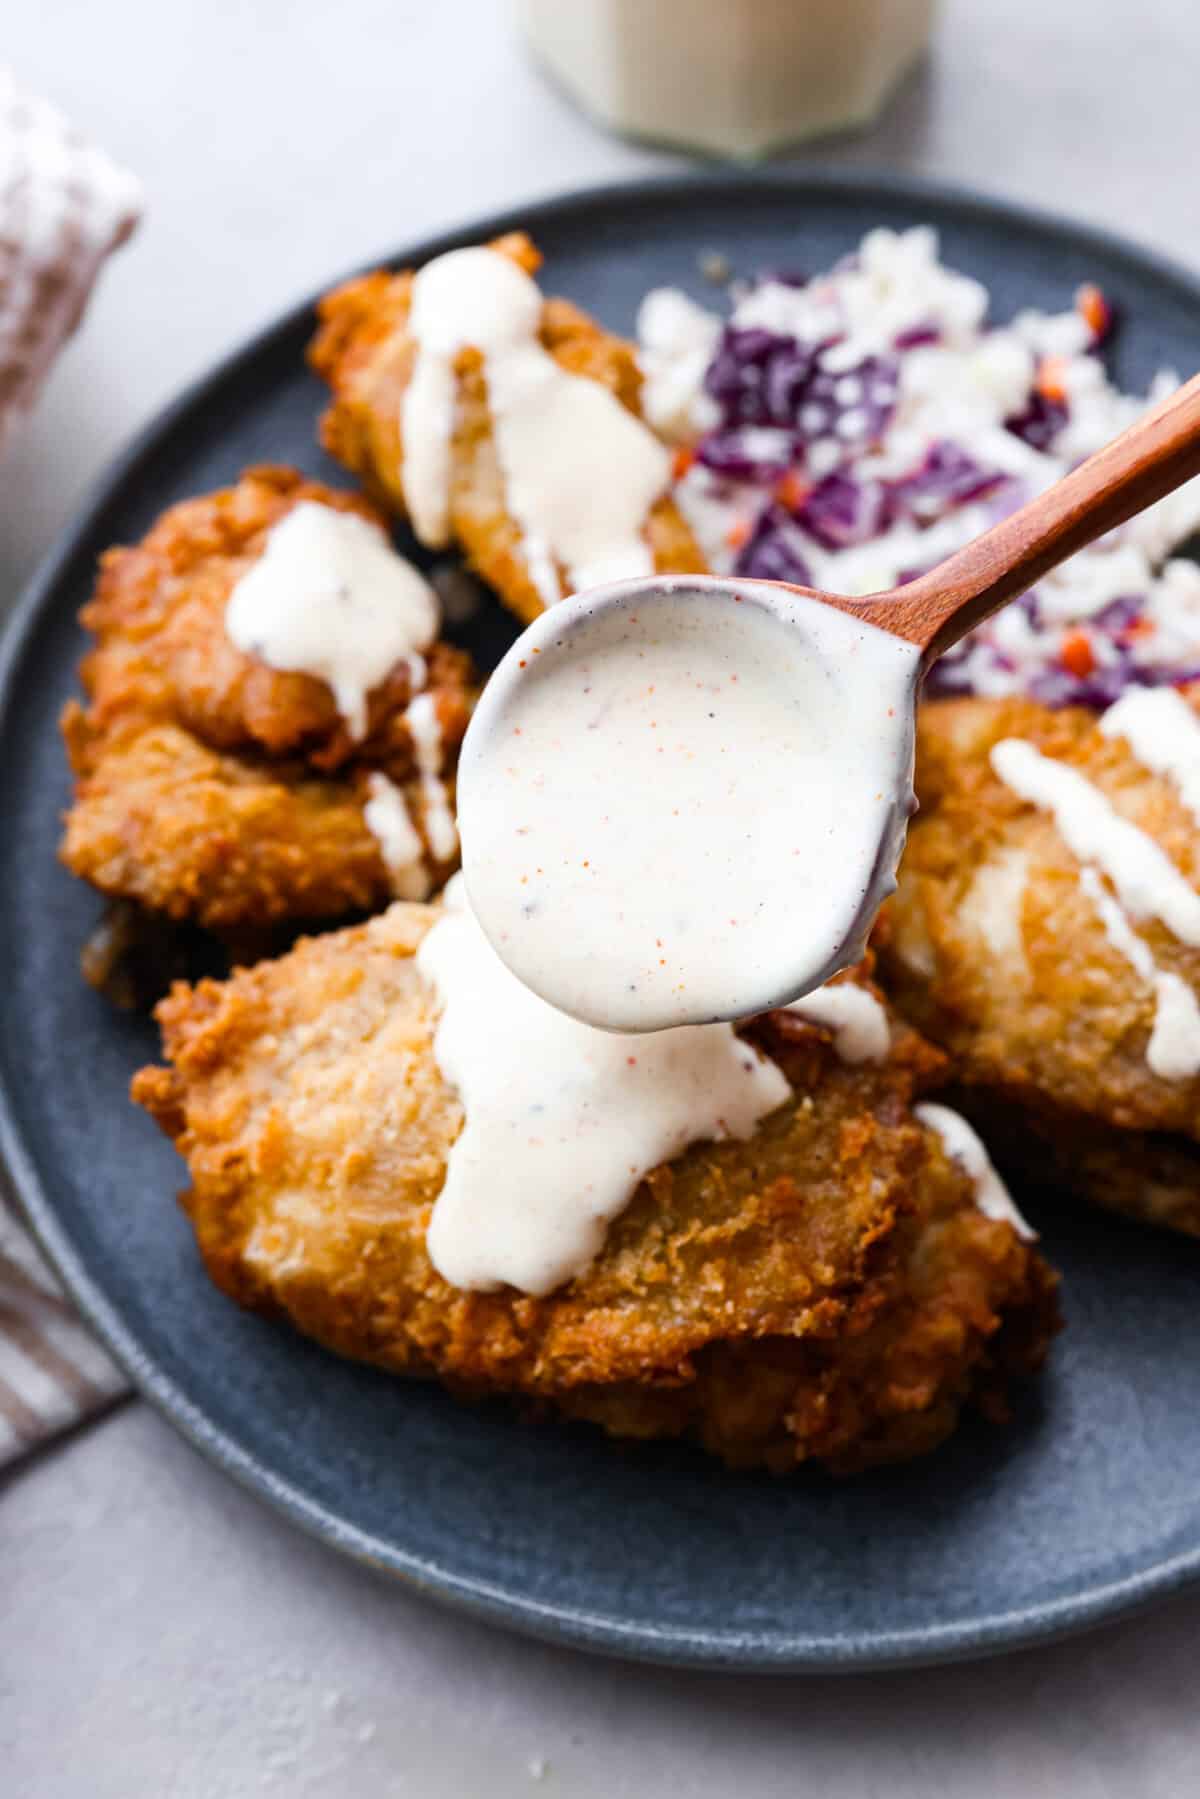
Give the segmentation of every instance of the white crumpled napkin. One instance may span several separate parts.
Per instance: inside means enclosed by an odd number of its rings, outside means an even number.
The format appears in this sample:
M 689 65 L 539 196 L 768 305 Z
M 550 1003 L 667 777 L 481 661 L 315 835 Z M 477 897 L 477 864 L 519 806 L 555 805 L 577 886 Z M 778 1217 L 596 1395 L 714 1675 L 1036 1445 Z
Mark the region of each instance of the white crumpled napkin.
M 54 106 L 21 90 L 12 73 L 0 67 L 0 439 L 16 418 L 31 408 L 56 354 L 78 323 L 103 261 L 133 232 L 142 208 L 142 189 L 135 178 L 75 130 Z

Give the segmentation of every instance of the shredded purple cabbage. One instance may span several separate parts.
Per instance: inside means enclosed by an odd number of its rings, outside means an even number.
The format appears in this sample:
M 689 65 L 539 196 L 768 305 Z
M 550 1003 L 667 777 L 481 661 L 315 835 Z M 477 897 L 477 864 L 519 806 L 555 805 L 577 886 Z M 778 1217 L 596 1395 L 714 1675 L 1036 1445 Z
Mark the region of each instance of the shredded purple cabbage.
M 1069 410 L 1065 403 L 1047 399 L 1035 389 L 1023 410 L 1005 420 L 1005 427 L 1037 451 L 1048 452 L 1069 417 Z
M 805 443 L 831 437 L 838 439 L 850 451 L 881 440 L 895 411 L 899 382 L 899 368 L 895 358 L 888 356 L 868 357 L 850 369 L 834 371 L 822 367 L 819 358 L 807 382 L 796 418 L 797 436 Z
M 1095 710 L 1107 709 L 1133 687 L 1180 686 L 1200 678 L 1200 667 L 1180 670 L 1137 666 L 1124 656 L 1118 664 L 1094 669 L 1085 676 L 1077 676 L 1060 666 L 1032 674 L 1025 689 L 1029 697 L 1055 710 L 1073 704 Z M 976 681 L 967 672 L 966 658 L 950 653 L 933 666 L 925 683 L 929 692 L 942 698 L 976 693 Z M 1011 660 L 990 649 L 991 660 L 1000 668 L 1011 667 Z
M 949 440 L 940 440 L 930 446 L 924 462 L 910 474 L 889 484 L 889 517 L 905 513 L 920 524 L 930 523 L 954 508 L 992 493 L 1008 479 L 1004 472 L 983 467 L 968 452 Z
M 876 480 L 858 480 L 840 469 L 826 476 L 809 491 L 796 515 L 798 521 L 818 543 L 831 551 L 862 544 L 881 534 L 888 521 L 888 493 L 883 483 Z
M 705 377 L 705 390 L 720 407 L 724 429 L 740 425 L 795 427 L 797 413 L 816 360 L 816 348 L 759 328 L 746 329 L 730 326 L 725 329 Z
M 775 454 L 764 454 L 768 448 L 763 435 L 771 428 L 758 426 L 725 428 L 709 432 L 696 447 L 696 460 L 715 474 L 731 479 L 770 485 L 786 472 L 792 460 L 792 440 L 790 434 L 779 433 L 780 441 Z
M 801 536 L 786 510 L 776 502 L 764 507 L 757 520 L 751 535 L 739 553 L 733 573 L 750 578 L 778 580 L 810 587 L 812 583 L 811 571 L 804 559 Z
M 1114 634 L 1128 629 L 1143 612 L 1146 605 L 1146 597 L 1142 595 L 1129 595 L 1116 597 L 1091 617 L 1091 624 L 1107 634 Z
M 1039 629 L 1042 623 L 1042 609 L 1036 588 L 1032 588 L 1019 596 L 1011 603 L 1025 613 L 1031 627 L 1035 630 Z
M 996 488 L 983 497 L 984 508 L 989 523 L 998 523 L 1020 508 L 1030 496 L 1029 484 L 1017 477 L 1008 474 Z
M 940 327 L 932 320 L 911 327 L 895 336 L 893 342 L 894 348 L 901 352 L 940 343 L 942 335 Z
M 823 367 L 820 357 L 829 344 L 811 345 L 760 328 L 726 327 L 705 377 L 705 390 L 721 410 L 721 432 L 741 426 L 775 426 L 794 432 L 798 449 L 819 438 L 834 436 L 850 447 L 880 439 L 894 412 L 899 381 L 897 360 L 889 356 L 869 357 L 853 368 L 834 372 Z
M 1054 709 L 1072 704 L 1104 709 L 1114 702 L 1133 684 L 1128 669 L 1112 667 L 1094 669 L 1088 675 L 1079 677 L 1062 667 L 1047 669 L 1032 676 L 1027 687 L 1028 696 Z
M 833 471 L 809 490 L 796 514 L 798 522 L 823 547 L 834 550 L 861 545 L 882 534 L 901 517 L 907 516 L 923 526 L 956 507 L 994 492 L 1009 479 L 1003 472 L 984 468 L 951 441 L 933 444 L 923 464 L 909 475 L 892 482 L 857 478 L 844 468 Z M 913 570 L 904 575 L 909 580 L 925 570 Z
M 863 473 L 858 459 L 882 443 L 896 414 L 902 354 L 944 341 L 934 319 L 919 320 L 895 336 L 891 351 L 865 356 L 851 368 L 835 366 L 846 352 L 843 336 L 810 343 L 765 328 L 727 325 L 705 376 L 705 391 L 716 404 L 718 423 L 696 446 L 696 462 L 711 476 L 715 497 L 731 499 L 742 517 L 736 486 L 755 513 L 749 537 L 735 556 L 735 574 L 810 586 L 817 547 L 834 554 L 874 542 L 899 523 L 917 528 L 914 565 L 900 572 L 901 584 L 925 575 L 936 564 L 920 546 L 922 532 L 967 505 L 978 505 L 982 518 L 999 522 L 1027 499 L 1029 483 L 983 461 L 949 437 L 931 443 L 919 466 L 894 480 Z M 1176 686 L 1200 679 L 1200 667 L 1172 670 L 1140 664 L 1131 629 L 1145 613 L 1146 595 L 1120 595 L 1085 622 L 1102 662 L 1080 675 L 1063 664 L 1059 629 L 1032 589 L 1015 600 L 1034 633 L 1026 652 L 1019 631 L 978 633 L 938 661 L 928 679 L 929 692 L 948 696 L 1021 689 L 1045 705 L 1106 708 L 1132 687 Z M 1004 420 L 1007 430 L 1037 451 L 1051 454 L 1071 415 L 1069 404 L 1032 389 L 1020 409 Z M 768 271 L 758 279 L 799 289 L 809 285 L 808 275 L 785 268 Z M 1098 345 L 1112 327 L 1109 307 L 1095 338 Z M 856 267 L 853 255 L 837 268 Z

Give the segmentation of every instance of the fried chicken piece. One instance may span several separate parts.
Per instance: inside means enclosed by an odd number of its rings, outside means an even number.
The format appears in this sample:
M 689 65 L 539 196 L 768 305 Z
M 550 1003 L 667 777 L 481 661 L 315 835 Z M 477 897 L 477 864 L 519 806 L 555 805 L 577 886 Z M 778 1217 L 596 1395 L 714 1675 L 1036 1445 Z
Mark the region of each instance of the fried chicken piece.
M 1114 944 L 1051 815 L 1022 801 L 991 769 L 988 752 L 1002 738 L 1017 737 L 1083 773 L 1120 813 L 1151 836 L 1192 884 L 1200 889 L 1200 845 L 1195 824 L 1173 784 L 1136 762 L 1125 740 L 1102 735 L 1093 714 L 1081 709 L 1052 711 L 1031 701 L 968 699 L 929 702 L 919 717 L 916 784 L 920 804 L 878 942 L 885 985 L 906 1016 L 952 1056 L 961 1102 L 1007 1163 L 1116 1209 L 1200 1236 L 1200 1078 L 1164 1079 L 1146 1065 L 1155 1012 L 1155 991 Z M 1200 993 L 1200 951 L 1184 944 L 1156 919 L 1135 925 L 1158 966 Z M 1200 689 L 1189 702 L 1200 710 Z
M 139 545 L 105 552 L 95 594 L 79 615 L 96 644 L 80 665 L 92 737 L 103 739 L 114 725 L 129 717 L 175 723 L 215 750 L 272 756 L 301 756 L 315 770 L 332 773 L 355 761 L 386 768 L 400 779 L 413 768 L 413 742 L 403 715 L 414 691 L 409 665 L 402 661 L 368 698 L 368 729 L 362 741 L 353 739 L 326 683 L 312 675 L 280 671 L 238 648 L 225 630 L 225 613 L 231 592 L 263 552 L 268 534 L 294 507 L 310 501 L 384 525 L 382 517 L 363 496 L 331 489 L 291 469 L 263 465 L 246 470 L 234 486 L 175 505 L 162 514 Z M 466 655 L 439 641 L 430 647 L 426 686 L 437 695 L 443 729 L 461 736 L 469 711 L 471 672 Z
M 61 721 L 76 784 L 61 851 L 67 867 L 111 898 L 227 936 L 279 924 L 343 919 L 387 903 L 397 889 L 364 815 L 370 773 L 383 773 L 402 791 L 415 825 L 421 827 L 423 799 L 405 708 L 415 692 L 409 664 L 401 663 L 369 697 L 367 735 L 354 741 L 326 683 L 308 675 L 280 672 L 238 649 L 225 630 L 225 609 L 235 584 L 261 554 L 269 531 L 295 506 L 308 500 L 382 522 L 368 502 L 309 481 L 293 470 L 262 467 L 247 471 L 233 487 L 171 507 L 138 545 L 105 553 L 95 595 L 80 615 L 96 642 L 80 668 L 88 705 L 70 702 Z M 425 690 L 432 694 L 443 747 L 443 773 L 450 783 L 475 692 L 469 658 L 441 641 L 425 654 Z M 426 844 L 429 883 L 436 887 L 452 868 Z
M 397 514 L 406 516 L 403 476 L 402 401 L 415 364 L 416 346 L 407 329 L 414 272 L 378 271 L 356 279 L 329 293 L 319 305 L 320 328 L 308 352 L 311 365 L 332 389 L 333 402 L 322 418 L 321 437 L 324 448 L 360 477 L 371 493 Z M 468 348 L 457 359 L 458 405 L 452 448 L 450 511 L 452 531 L 471 564 L 522 621 L 529 622 L 545 609 L 523 554 L 521 530 L 507 510 L 504 485 L 497 458 L 482 355 Z M 641 378 L 633 345 L 609 333 L 567 300 L 549 297 L 543 305 L 541 343 L 566 371 L 604 384 L 629 411 L 640 417 Z M 651 509 L 645 532 L 659 573 L 706 573 L 704 558 L 674 501 L 665 494 Z M 526 235 L 512 233 L 491 245 L 532 276 L 542 259 Z
M 391 896 L 389 876 L 378 844 L 364 821 L 362 800 L 352 780 L 320 777 L 302 762 L 256 760 L 211 750 L 185 729 L 168 723 L 127 721 L 94 744 L 86 715 L 76 710 L 64 723 L 74 767 L 84 769 L 67 822 L 62 854 L 69 868 L 103 893 L 134 899 L 149 910 L 180 920 L 194 919 L 216 933 L 291 916 L 311 920 L 384 906 Z
M 1200 1145 L 1180 1133 L 1129 1131 L 1083 1114 L 1061 1111 L 1050 1105 L 1036 1109 L 980 1087 L 951 1094 L 952 1105 L 970 1117 L 1012 1179 L 1047 1190 L 1058 1189 L 1092 1201 L 1108 1210 L 1154 1225 L 1200 1238 Z
M 1053 1274 L 1013 1227 L 976 1210 L 971 1182 L 910 1110 L 911 1095 L 940 1074 L 942 1058 L 901 1026 L 886 1066 L 843 1066 L 823 1032 L 778 1014 L 753 1029 L 793 1085 L 796 1097 L 762 1122 L 751 1140 L 697 1144 L 644 1179 L 589 1271 L 547 1296 L 457 1290 L 431 1266 L 424 1237 L 463 1115 L 433 1056 L 434 1003 L 412 957 L 437 911 L 399 904 L 365 925 L 301 943 L 285 959 L 191 987 L 177 985 L 158 1010 L 170 1066 L 143 1069 L 132 1089 L 185 1156 L 193 1185 L 183 1199 L 211 1278 L 241 1305 L 285 1318 L 335 1351 L 404 1374 L 432 1374 L 467 1396 L 501 1392 L 551 1404 L 625 1436 L 689 1436 L 731 1464 L 786 1469 L 812 1457 L 842 1471 L 919 1454 L 944 1438 L 969 1397 L 999 1412 L 1007 1378 L 1038 1366 L 1056 1322 Z

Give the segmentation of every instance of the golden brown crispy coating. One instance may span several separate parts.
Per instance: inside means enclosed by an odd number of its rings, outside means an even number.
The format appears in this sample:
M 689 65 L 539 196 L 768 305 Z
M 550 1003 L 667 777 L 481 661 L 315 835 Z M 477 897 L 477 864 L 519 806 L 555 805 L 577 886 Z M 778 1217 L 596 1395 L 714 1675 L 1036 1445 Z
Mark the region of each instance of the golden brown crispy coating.
M 335 919 L 386 903 L 394 891 L 377 843 L 363 820 L 367 773 L 379 769 L 405 790 L 414 820 L 421 820 L 412 741 L 403 713 L 412 692 L 409 668 L 401 665 L 369 698 L 369 732 L 360 743 L 350 739 L 327 684 L 310 676 L 279 672 L 237 649 L 224 629 L 224 613 L 233 586 L 263 549 L 267 532 L 293 507 L 306 499 L 381 521 L 368 502 L 309 481 L 295 471 L 263 467 L 250 470 L 232 487 L 170 508 L 137 546 L 109 551 L 82 621 L 96 639 L 80 670 L 88 704 L 69 703 L 62 726 L 77 784 L 61 851 L 67 866 L 108 895 L 221 933 L 287 920 Z M 425 658 L 450 777 L 474 696 L 469 659 L 440 641 Z M 444 879 L 449 867 L 429 859 L 432 879 Z
M 991 770 L 988 751 L 1002 738 L 1016 736 L 1082 772 L 1122 814 L 1151 835 L 1192 882 L 1200 888 L 1200 844 L 1194 823 L 1172 784 L 1136 763 L 1125 741 L 1101 735 L 1094 715 L 1078 708 L 1054 712 L 1031 701 L 969 699 L 932 702 L 923 707 L 918 726 L 917 787 L 920 803 L 879 943 L 886 984 L 907 1017 L 950 1053 L 969 1109 L 980 1121 L 1026 1119 L 1034 1135 L 1024 1158 L 1115 1208 L 1149 1214 L 1195 1232 L 1200 1224 L 1200 1165 L 1189 1146 L 1200 1140 L 1200 1078 L 1167 1081 L 1150 1072 L 1145 1055 L 1154 1018 L 1154 991 L 1112 944 L 1052 818 L 1021 800 Z M 1159 967 L 1200 990 L 1200 955 L 1154 920 L 1137 924 Z M 1149 1157 L 1173 1170 L 1154 1196 L 1137 1197 L 1136 1169 Z
M 379 847 L 364 821 L 362 800 L 350 780 L 319 777 L 300 762 L 282 764 L 216 752 L 179 726 L 166 723 L 133 724 L 102 739 L 98 753 L 88 739 L 86 715 L 75 713 L 65 723 L 73 760 L 93 769 L 81 778 L 67 819 L 62 854 L 72 871 L 106 894 L 134 899 L 147 908 L 179 920 L 194 919 L 218 934 L 247 923 L 266 924 L 289 916 L 311 920 L 380 907 L 390 898 L 389 878 Z
M 324 447 L 356 474 L 382 503 L 404 516 L 402 402 L 415 360 L 415 345 L 407 330 L 414 272 L 377 271 L 347 283 L 324 297 L 319 309 L 320 328 L 309 350 L 310 363 L 332 388 L 333 402 L 321 421 Z M 497 460 L 482 357 L 468 349 L 457 359 L 458 407 L 452 450 L 450 509 L 452 531 L 472 565 L 525 623 L 544 610 L 521 550 L 521 532 L 505 508 L 504 487 Z M 629 411 L 640 415 L 641 379 L 632 345 L 609 333 L 568 301 L 552 298 L 544 301 L 541 342 L 565 370 L 606 385 Z M 651 510 L 646 533 L 659 572 L 702 573 L 707 569 L 695 540 L 673 500 L 664 495 Z M 511 234 L 492 245 L 532 276 L 541 258 L 524 234 Z
M 183 1199 L 212 1279 L 242 1305 L 283 1316 L 336 1351 L 404 1373 L 435 1374 L 465 1394 L 501 1391 L 550 1402 L 624 1435 L 690 1435 L 731 1462 L 786 1468 L 812 1456 L 843 1469 L 920 1452 L 948 1433 L 968 1395 L 999 1401 L 1006 1374 L 1035 1367 L 1054 1326 L 1053 1275 L 1012 1229 L 977 1212 L 970 1184 L 908 1107 L 912 1092 L 940 1072 L 940 1057 L 903 1027 L 886 1068 L 844 1068 L 819 1030 L 760 1022 L 797 1093 L 746 1142 L 697 1144 L 643 1181 L 589 1272 L 547 1297 L 458 1291 L 433 1270 L 424 1235 L 463 1114 L 433 1062 L 431 1002 L 411 957 L 436 912 L 401 904 L 366 925 L 302 943 L 287 957 L 217 982 L 177 987 L 159 1009 L 169 1067 L 142 1070 L 133 1097 L 153 1113 L 187 1160 L 193 1186 Z

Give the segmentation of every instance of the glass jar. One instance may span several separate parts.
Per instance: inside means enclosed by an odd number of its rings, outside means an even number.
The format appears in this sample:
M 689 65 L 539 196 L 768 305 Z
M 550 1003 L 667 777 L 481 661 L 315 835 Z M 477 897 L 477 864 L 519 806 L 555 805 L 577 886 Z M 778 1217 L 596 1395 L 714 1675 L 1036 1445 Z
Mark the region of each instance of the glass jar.
M 938 0 L 518 0 L 520 23 L 537 58 L 578 103 L 604 125 L 629 135 L 735 157 L 758 157 L 789 142 L 868 124 L 929 41 Z

